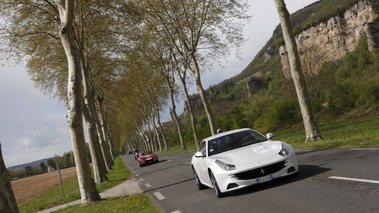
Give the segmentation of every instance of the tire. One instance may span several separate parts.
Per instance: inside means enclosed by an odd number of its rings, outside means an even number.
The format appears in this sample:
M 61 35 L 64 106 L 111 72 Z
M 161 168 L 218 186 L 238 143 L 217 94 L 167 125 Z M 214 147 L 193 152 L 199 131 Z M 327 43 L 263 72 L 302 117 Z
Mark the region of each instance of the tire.
M 199 178 L 195 169 L 194 168 L 193 166 L 192 168 L 194 177 L 196 182 L 197 188 L 198 190 L 202 190 L 206 188 L 201 182 Z
M 213 189 L 216 196 L 216 197 L 220 198 L 225 196 L 225 194 L 221 192 L 219 188 L 216 180 L 214 175 L 212 171 L 210 171 L 210 177 Z

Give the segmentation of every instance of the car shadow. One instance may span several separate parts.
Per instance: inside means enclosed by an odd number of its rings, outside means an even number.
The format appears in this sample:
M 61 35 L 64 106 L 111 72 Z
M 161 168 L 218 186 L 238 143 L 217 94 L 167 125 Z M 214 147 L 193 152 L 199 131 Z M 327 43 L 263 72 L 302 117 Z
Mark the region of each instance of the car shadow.
M 237 196 L 252 193 L 270 189 L 273 188 L 284 185 L 299 181 L 310 178 L 317 175 L 327 172 L 331 170 L 330 168 L 326 168 L 314 165 L 299 165 L 299 172 L 297 176 L 290 176 L 276 179 L 272 181 L 247 187 L 240 190 L 235 191 L 229 193 L 229 196 Z

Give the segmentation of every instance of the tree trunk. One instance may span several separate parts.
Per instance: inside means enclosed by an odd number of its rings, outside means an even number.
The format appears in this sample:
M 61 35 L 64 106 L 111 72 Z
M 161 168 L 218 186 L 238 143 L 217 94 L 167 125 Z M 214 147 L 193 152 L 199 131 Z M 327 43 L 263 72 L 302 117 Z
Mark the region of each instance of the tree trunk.
M 101 199 L 92 176 L 87 155 L 87 147 L 85 141 L 82 117 L 83 102 L 82 93 L 82 76 L 80 63 L 78 55 L 78 48 L 75 43 L 75 35 L 74 28 L 72 24 L 73 20 L 74 0 L 58 0 L 56 1 L 59 11 L 61 23 L 61 28 L 59 34 L 64 51 L 65 51 L 68 63 L 68 95 L 67 93 L 68 101 L 68 108 L 67 119 L 70 130 L 77 172 L 78 180 L 81 195 L 82 205 L 87 204 L 92 201 L 96 201 Z
M 194 140 L 197 150 L 199 147 L 199 143 L 200 145 L 198 138 L 198 133 L 196 125 L 197 125 L 197 121 L 193 111 L 189 96 L 188 91 L 186 84 L 185 76 L 180 76 L 180 77 L 184 90 L 185 97 L 188 105 L 188 109 L 190 116 L 191 121 L 191 125 L 193 132 Z
M 92 161 L 92 164 L 95 181 L 97 183 L 101 183 L 107 181 L 108 179 L 106 175 L 107 171 L 105 167 L 105 163 L 104 163 L 98 136 L 97 133 L 95 120 L 97 119 L 94 101 L 95 101 L 95 96 L 93 90 L 93 85 L 90 85 L 90 81 L 88 73 L 88 67 L 82 63 L 82 73 L 84 94 L 83 95 L 84 100 L 83 117 L 86 124 L 89 143 L 90 153 Z M 84 59 L 82 49 L 80 49 L 81 58 L 84 63 Z
M 213 136 L 216 133 L 214 125 L 214 118 L 213 113 L 206 97 L 205 92 L 202 85 L 201 80 L 201 75 L 197 61 L 195 55 L 193 54 L 195 53 L 191 54 L 191 58 L 194 70 L 193 71 L 193 75 L 194 75 L 197 88 L 198 91 L 202 101 L 205 111 L 206 112 L 210 128 L 210 131 Z
M 103 131 L 102 124 L 102 117 L 101 106 L 103 99 L 102 97 L 97 97 L 97 103 L 96 107 L 97 115 L 98 119 L 96 120 L 96 124 L 98 136 L 101 148 L 102 153 L 103 155 L 104 161 L 107 171 L 111 170 L 113 165 L 113 162 L 110 156 L 109 149 L 108 145 L 106 141 L 106 137 L 104 134 L 105 132 Z
M 184 150 L 186 149 L 186 147 L 185 143 L 183 139 L 183 135 L 182 128 L 181 124 L 176 112 L 176 107 L 175 103 L 174 94 L 173 88 L 170 88 L 171 103 L 171 107 L 170 112 L 172 118 L 176 124 L 178 131 L 180 141 L 181 145 L 181 149 Z
M 7 170 L 3 159 L 1 147 L 1 142 L 0 144 L 0 212 L 3 213 L 19 213 L 19 211 L 15 197 L 10 183 L 10 177 Z
M 186 150 L 186 146 L 184 141 L 183 138 L 182 128 L 178 117 L 176 112 L 172 110 L 171 111 L 171 115 L 173 119 L 177 126 L 179 138 L 180 139 L 181 147 L 182 150 Z
M 290 15 L 285 5 L 284 0 L 274 0 L 279 16 L 280 20 L 285 43 L 287 48 L 288 54 L 291 70 L 291 75 L 294 82 L 303 119 L 306 135 L 306 142 L 310 140 L 318 140 L 323 139 L 318 129 L 316 120 L 311 108 L 311 104 L 309 96 L 307 89 L 299 55 L 296 42 L 293 34 L 291 25 L 290 20 Z
M 107 147 L 106 156 L 111 167 L 113 166 L 114 160 L 115 159 L 113 155 L 113 147 L 110 139 L 107 133 L 106 123 L 105 120 L 103 108 L 103 97 L 98 97 L 98 110 L 98 115 L 100 127 L 99 131 L 101 132 L 103 139 L 102 137 L 105 146 Z
M 168 151 L 169 149 L 169 148 L 166 137 L 163 127 L 162 123 L 161 123 L 159 110 L 157 108 L 157 118 L 158 122 L 157 120 L 159 126 L 159 130 L 162 136 L 164 145 L 165 146 L 165 150 Z

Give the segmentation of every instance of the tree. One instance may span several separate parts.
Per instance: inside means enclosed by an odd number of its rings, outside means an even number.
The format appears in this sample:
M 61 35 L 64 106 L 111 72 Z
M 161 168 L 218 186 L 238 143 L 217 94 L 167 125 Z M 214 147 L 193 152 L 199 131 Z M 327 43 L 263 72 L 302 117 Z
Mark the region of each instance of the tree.
M 26 175 L 30 175 L 33 174 L 32 167 L 30 166 L 26 166 L 25 169 Z
M 244 1 L 225 1 L 203 0 L 149 0 L 135 2 L 136 6 L 139 4 L 144 14 L 144 22 L 159 34 L 165 34 L 164 38 L 169 38 L 170 43 L 176 48 L 178 54 L 189 59 L 191 65 L 190 69 L 193 76 L 207 116 L 211 134 L 215 134 L 214 117 L 206 96 L 201 80 L 201 73 L 212 67 L 213 63 L 228 55 L 232 46 L 238 49 L 244 40 L 241 32 L 243 27 L 241 20 L 246 20 L 250 16 L 244 15 L 249 5 Z
M 81 195 L 82 204 L 87 204 L 93 201 L 100 200 L 101 198 L 98 192 L 89 167 L 89 162 L 87 156 L 87 149 L 85 141 L 82 118 L 83 104 L 83 100 L 81 64 L 83 61 L 80 55 L 78 47 L 75 41 L 76 37 L 73 24 L 74 16 L 74 0 L 57 0 L 56 3 L 58 8 L 61 25 L 59 31 L 59 35 L 67 58 L 68 66 L 68 79 L 69 79 L 67 88 L 68 90 L 68 109 L 67 118 L 71 135 L 71 139 L 73 146 L 78 177 L 78 181 Z
M 310 140 L 318 140 L 323 139 L 318 129 L 316 120 L 311 108 L 310 100 L 307 88 L 305 82 L 304 73 L 303 73 L 300 59 L 295 39 L 293 34 L 291 25 L 290 20 L 290 15 L 285 5 L 284 0 L 274 0 L 279 16 L 286 46 L 288 54 L 291 70 L 291 76 L 293 80 L 295 87 L 297 95 L 304 124 L 306 136 L 306 142 Z
M 56 170 L 57 169 L 56 164 L 53 159 L 48 159 L 47 164 L 48 167 L 53 168 Z
M 47 168 L 47 167 L 44 162 L 42 162 L 40 163 L 40 167 L 42 171 L 42 172 L 46 172 Z
M 5 213 L 18 213 L 19 211 L 13 191 L 11 186 L 10 181 L 9 175 L 4 162 L 2 154 L 1 143 L 0 144 L 0 212 Z

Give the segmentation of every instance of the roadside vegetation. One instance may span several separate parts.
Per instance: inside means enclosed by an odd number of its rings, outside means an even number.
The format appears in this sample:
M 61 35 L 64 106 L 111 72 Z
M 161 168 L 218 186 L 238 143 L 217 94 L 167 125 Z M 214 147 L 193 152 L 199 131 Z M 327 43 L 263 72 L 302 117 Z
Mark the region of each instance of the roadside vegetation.
M 63 181 L 63 186 L 65 194 L 65 197 L 63 197 L 61 188 L 62 187 L 58 186 L 50 190 L 40 194 L 34 197 L 19 205 L 20 212 L 34 212 L 40 210 L 49 208 L 66 203 L 80 199 L 80 195 L 78 181 L 77 177 L 74 177 L 64 182 Z M 127 170 L 121 158 L 117 157 L 115 161 L 114 165 L 107 175 L 108 181 L 101 184 L 97 184 L 97 191 L 101 192 L 113 187 L 125 181 L 131 177 L 131 174 L 129 170 Z
M 377 129 L 379 125 L 379 116 L 371 116 L 367 117 L 350 119 L 344 119 L 326 122 L 319 125 L 320 131 L 322 131 L 324 139 L 319 141 L 304 143 L 304 127 L 294 127 L 286 130 L 262 132 L 264 134 L 271 132 L 274 134 L 273 140 L 278 140 L 286 142 L 292 145 L 295 150 L 312 150 L 317 149 L 340 148 L 368 148 L 379 147 L 379 133 Z M 181 150 L 181 146 L 175 145 L 171 146 L 169 151 L 164 151 L 159 153 L 192 153 L 196 152 L 196 147 L 190 143 L 187 150 Z
M 161 211 L 155 202 L 151 198 L 144 194 L 139 194 L 125 197 L 120 197 L 108 199 L 98 202 L 93 203 L 87 206 L 71 206 L 61 210 L 55 211 L 58 213 L 66 213 L 73 212 L 77 213 L 100 212 L 125 213 L 125 212 L 132 213 L 157 213 L 161 212 Z

